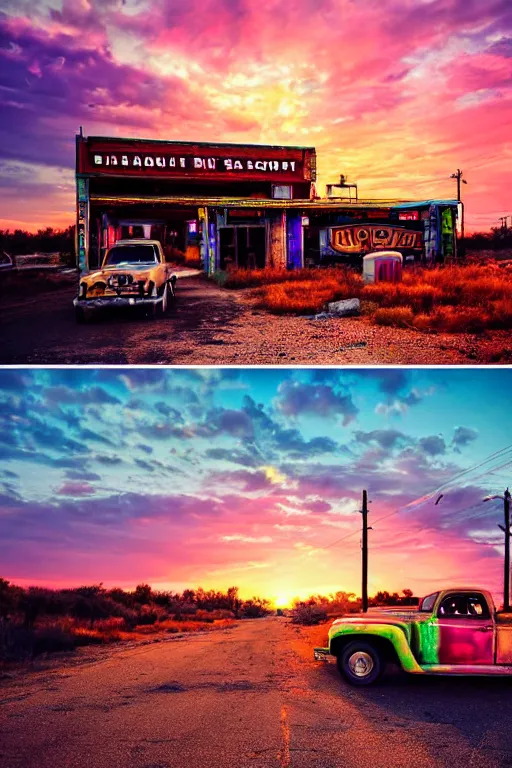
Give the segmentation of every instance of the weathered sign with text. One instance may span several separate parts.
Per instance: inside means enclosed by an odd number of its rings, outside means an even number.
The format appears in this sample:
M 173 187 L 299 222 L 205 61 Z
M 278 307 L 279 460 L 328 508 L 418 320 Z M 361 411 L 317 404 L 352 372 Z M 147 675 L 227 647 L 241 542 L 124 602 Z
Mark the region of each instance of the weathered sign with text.
M 91 137 L 87 138 L 79 136 L 77 142 L 77 173 L 85 175 L 98 175 L 176 178 L 190 178 L 262 180 L 297 182 L 314 181 L 316 177 L 316 156 L 314 148 L 216 144 L 198 144 Z

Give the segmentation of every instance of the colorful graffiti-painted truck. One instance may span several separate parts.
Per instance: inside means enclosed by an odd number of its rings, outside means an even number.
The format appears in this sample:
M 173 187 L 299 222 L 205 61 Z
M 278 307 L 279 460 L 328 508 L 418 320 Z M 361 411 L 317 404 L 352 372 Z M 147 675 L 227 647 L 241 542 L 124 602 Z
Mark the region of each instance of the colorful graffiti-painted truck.
M 478 675 L 512 675 L 512 614 L 496 612 L 491 594 L 485 590 L 470 588 L 450 588 L 423 597 L 417 609 L 408 611 L 383 609 L 356 615 L 347 615 L 333 622 L 329 630 L 329 648 L 314 648 L 315 660 L 326 660 L 329 655 L 336 657 L 339 671 L 348 682 L 355 685 L 367 685 L 377 681 L 388 661 L 398 664 L 404 671 L 415 674 Z

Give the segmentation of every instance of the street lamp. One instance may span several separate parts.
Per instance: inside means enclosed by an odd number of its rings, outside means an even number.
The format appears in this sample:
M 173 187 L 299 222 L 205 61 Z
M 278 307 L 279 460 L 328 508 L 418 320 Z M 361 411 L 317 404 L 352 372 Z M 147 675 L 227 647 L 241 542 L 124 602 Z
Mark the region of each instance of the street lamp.
M 508 487 L 502 496 L 498 494 L 487 496 L 482 501 L 489 501 L 495 499 L 501 499 L 504 503 L 504 525 L 497 526 L 505 533 L 505 551 L 504 574 L 504 605 L 503 609 L 506 613 L 511 612 L 510 599 L 510 539 L 511 535 L 510 512 L 510 502 L 511 496 Z

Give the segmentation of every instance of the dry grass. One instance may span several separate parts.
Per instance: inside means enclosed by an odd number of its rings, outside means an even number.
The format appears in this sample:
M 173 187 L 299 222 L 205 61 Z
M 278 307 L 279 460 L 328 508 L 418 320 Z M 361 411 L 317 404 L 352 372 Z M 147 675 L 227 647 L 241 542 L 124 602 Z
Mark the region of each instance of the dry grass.
M 46 619 L 39 622 L 37 626 L 31 629 L 18 623 L 6 624 L 0 621 L 0 667 L 3 663 L 24 662 L 44 654 L 71 651 L 77 648 L 90 645 L 101 645 L 131 640 L 142 640 L 149 635 L 164 637 L 168 634 L 206 632 L 231 626 L 235 623 L 233 619 L 217 619 L 185 620 L 167 619 L 151 624 L 140 624 L 132 628 L 127 625 L 124 619 L 118 617 L 96 621 L 92 624 L 69 617 L 62 617 L 54 620 Z
M 207 620 L 180 620 L 168 619 L 152 625 L 138 625 L 131 631 L 123 634 L 123 639 L 136 636 L 158 635 L 164 633 L 171 634 L 182 633 L 205 632 L 234 625 L 233 619 Z
M 380 283 L 364 285 L 360 276 L 349 269 L 301 270 L 290 272 L 285 270 L 235 271 L 231 287 L 259 286 L 254 290 L 256 307 L 278 314 L 314 314 L 322 311 L 328 302 L 346 298 L 359 297 L 363 302 L 363 308 L 375 324 L 415 329 L 421 331 L 457 333 L 461 332 L 480 333 L 487 330 L 512 329 L 512 261 L 491 261 L 484 264 L 440 267 L 434 269 L 416 268 L 405 269 L 402 283 Z
M 324 305 L 338 296 L 340 285 L 335 279 L 325 278 L 323 282 L 308 280 L 295 282 L 272 284 L 257 290 L 257 296 L 256 307 L 268 309 L 275 314 L 313 314 L 319 312 Z
M 310 270 L 300 270 L 290 271 L 283 269 L 267 268 L 262 270 L 234 269 L 227 272 L 219 272 L 213 277 L 224 287 L 230 289 L 241 289 L 295 280 L 304 280 L 308 276 L 301 274 Z
M 320 312 L 328 302 L 347 298 L 360 297 L 364 289 L 362 278 L 356 273 L 350 270 L 297 270 L 302 278 L 263 285 L 253 292 L 257 297 L 256 306 L 270 311 L 276 314 L 294 313 L 299 314 L 312 314 Z M 285 272 L 286 275 L 293 275 L 293 272 Z

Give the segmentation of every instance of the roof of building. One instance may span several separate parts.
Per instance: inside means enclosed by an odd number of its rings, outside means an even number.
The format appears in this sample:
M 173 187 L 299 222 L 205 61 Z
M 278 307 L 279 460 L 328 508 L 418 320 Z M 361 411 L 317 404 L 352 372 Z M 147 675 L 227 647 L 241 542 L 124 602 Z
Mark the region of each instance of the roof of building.
M 133 196 L 99 195 L 91 194 L 91 203 L 99 203 L 103 205 L 139 205 L 148 204 L 153 205 L 186 206 L 205 206 L 221 208 L 250 208 L 263 209 L 276 208 L 321 209 L 345 209 L 363 210 L 371 208 L 378 209 L 387 209 L 416 208 L 432 204 L 445 205 L 457 205 L 457 201 L 449 200 L 442 200 L 417 202 L 390 200 L 358 201 L 357 203 L 326 198 L 318 199 L 266 199 L 249 198 L 245 199 L 225 197 L 157 196 Z
M 432 199 L 428 200 L 408 202 L 402 202 L 393 207 L 400 208 L 411 208 L 424 207 L 432 205 L 444 205 L 457 206 L 459 203 L 459 201 L 452 199 Z
M 105 136 L 98 135 L 94 136 L 86 136 L 82 134 L 77 134 L 77 138 L 83 141 L 121 143 L 128 142 L 136 144 L 151 144 L 169 146 L 178 146 L 203 147 L 212 148 L 216 147 L 225 148 L 246 148 L 269 149 L 285 149 L 306 150 L 316 153 L 316 148 L 311 146 L 296 145 L 266 144 L 259 144 L 232 142 L 209 142 L 168 140 L 141 138 Z

